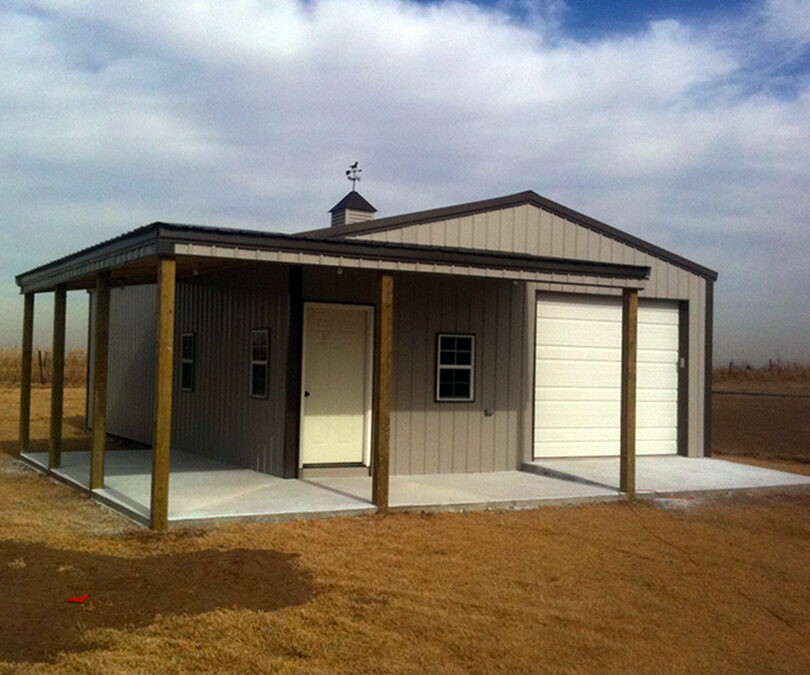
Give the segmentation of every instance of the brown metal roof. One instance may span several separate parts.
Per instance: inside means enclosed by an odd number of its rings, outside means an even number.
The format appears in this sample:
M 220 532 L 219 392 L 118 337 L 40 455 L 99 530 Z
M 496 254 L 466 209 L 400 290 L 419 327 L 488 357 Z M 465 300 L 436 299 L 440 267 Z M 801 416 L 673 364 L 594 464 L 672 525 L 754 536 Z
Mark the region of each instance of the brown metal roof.
M 93 270 L 136 265 L 141 261 L 163 255 L 174 255 L 174 244 L 195 244 L 228 248 L 242 248 L 337 256 L 348 259 L 452 265 L 479 268 L 582 275 L 637 280 L 648 279 L 651 268 L 642 266 L 535 256 L 505 252 L 360 240 L 284 234 L 156 222 L 66 256 L 18 275 L 15 280 L 24 292 L 28 286 L 38 290 L 46 290 L 49 284 L 63 283 L 67 280 L 90 274 Z

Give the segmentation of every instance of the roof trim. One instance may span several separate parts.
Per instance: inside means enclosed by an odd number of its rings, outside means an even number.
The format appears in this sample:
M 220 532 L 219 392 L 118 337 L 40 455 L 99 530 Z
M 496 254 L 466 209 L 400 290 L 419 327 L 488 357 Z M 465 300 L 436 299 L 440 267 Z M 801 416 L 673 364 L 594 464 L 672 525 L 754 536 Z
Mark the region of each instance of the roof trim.
M 713 281 L 717 279 L 717 272 L 674 253 L 539 195 L 533 191 L 528 190 L 506 196 L 416 212 L 361 222 L 307 231 L 301 234 L 309 236 L 324 236 L 331 238 L 384 231 L 432 221 L 446 219 L 525 204 L 530 204 L 633 247 L 700 276 Z
M 432 246 L 363 240 L 319 238 L 299 235 L 276 234 L 245 230 L 224 230 L 220 228 L 160 223 L 161 242 L 170 243 L 245 246 L 261 249 L 329 255 L 385 261 L 416 262 L 427 264 L 450 264 L 473 267 L 531 271 L 643 280 L 649 278 L 650 267 L 538 256 L 478 249 Z
M 71 279 L 92 271 L 114 267 L 123 254 L 130 254 L 128 262 L 156 255 L 174 255 L 174 244 L 197 244 L 227 248 L 249 247 L 253 249 L 340 256 L 348 258 L 390 262 L 417 262 L 427 264 L 447 264 L 473 268 L 568 274 L 638 280 L 649 279 L 650 267 L 642 266 L 535 256 L 476 249 L 466 249 L 350 239 L 336 239 L 245 230 L 155 222 L 33 269 L 16 276 L 16 281 L 24 293 L 27 286 L 36 290 L 46 290 L 50 278 Z

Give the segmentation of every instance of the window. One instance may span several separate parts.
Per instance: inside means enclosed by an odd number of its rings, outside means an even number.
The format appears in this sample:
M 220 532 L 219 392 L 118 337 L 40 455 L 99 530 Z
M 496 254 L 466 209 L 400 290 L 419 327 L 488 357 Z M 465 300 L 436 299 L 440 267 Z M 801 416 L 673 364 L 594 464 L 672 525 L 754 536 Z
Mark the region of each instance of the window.
M 269 333 L 267 329 L 251 330 L 250 349 L 250 396 L 256 398 L 267 398 L 268 394 L 268 374 Z
M 437 366 L 436 381 L 436 401 L 474 401 L 474 389 L 475 335 L 438 334 L 436 362 Z
M 194 378 L 195 370 L 194 366 L 195 358 L 195 333 L 183 333 L 181 336 L 181 358 L 180 389 L 183 391 L 194 391 Z

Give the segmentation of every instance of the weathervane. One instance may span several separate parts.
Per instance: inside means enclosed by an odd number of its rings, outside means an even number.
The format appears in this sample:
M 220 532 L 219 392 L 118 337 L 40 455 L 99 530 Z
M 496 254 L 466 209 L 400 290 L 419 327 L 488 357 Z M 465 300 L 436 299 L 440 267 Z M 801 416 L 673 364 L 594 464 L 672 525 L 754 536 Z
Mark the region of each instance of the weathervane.
M 348 168 L 345 173 L 348 181 L 349 179 L 352 183 L 352 191 L 355 191 L 355 183 L 361 179 L 359 175 L 362 171 L 362 169 L 358 168 L 359 161 L 357 161 Z

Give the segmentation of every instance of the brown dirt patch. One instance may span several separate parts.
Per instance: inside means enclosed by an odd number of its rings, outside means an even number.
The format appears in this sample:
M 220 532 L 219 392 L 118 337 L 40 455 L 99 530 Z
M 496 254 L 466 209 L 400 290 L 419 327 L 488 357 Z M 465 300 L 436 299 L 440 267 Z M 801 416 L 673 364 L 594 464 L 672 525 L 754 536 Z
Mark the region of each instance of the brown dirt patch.
M 712 398 L 712 453 L 800 461 L 810 461 L 810 398 L 755 397 L 751 396 L 714 394 Z
M 159 616 L 170 614 L 199 614 L 220 609 L 271 611 L 308 601 L 314 594 L 310 574 L 296 564 L 297 555 L 272 551 L 237 549 L 221 551 L 205 550 L 133 559 L 128 559 L 95 553 L 65 550 L 28 542 L 1 541 L 0 546 L 0 585 L 4 592 L 3 613 L 16 620 L 0 622 L 0 661 L 43 661 L 62 651 L 79 652 L 93 647 L 83 637 L 86 632 L 101 628 L 126 628 L 129 632 L 150 624 Z M 86 594 L 90 595 L 83 604 L 66 603 L 66 599 Z

